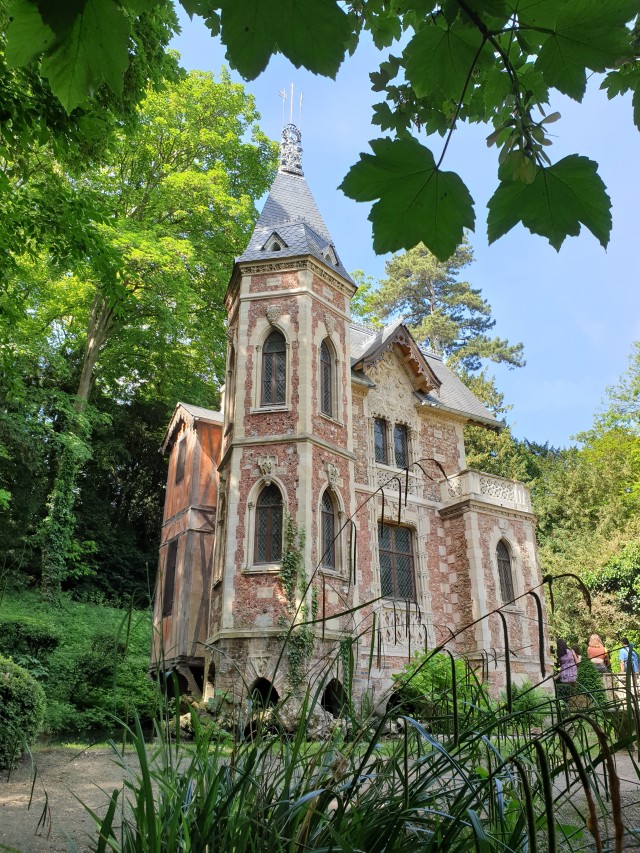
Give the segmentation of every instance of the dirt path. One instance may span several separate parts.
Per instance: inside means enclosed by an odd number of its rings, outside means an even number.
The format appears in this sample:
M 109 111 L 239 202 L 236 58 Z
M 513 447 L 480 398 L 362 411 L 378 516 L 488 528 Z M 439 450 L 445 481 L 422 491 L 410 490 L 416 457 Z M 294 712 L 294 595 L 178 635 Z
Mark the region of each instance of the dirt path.
M 89 838 L 95 839 L 95 824 L 78 799 L 103 816 L 112 790 L 122 787 L 123 771 L 114 761 L 114 752 L 108 749 L 91 749 L 83 751 L 66 748 L 36 750 L 32 761 L 26 758 L 17 770 L 12 773 L 8 782 L 5 770 L 0 777 L 0 851 L 7 847 L 26 853 L 68 853 L 70 839 L 76 844 L 79 851 L 89 850 Z M 33 781 L 34 763 L 36 770 L 36 780 L 30 809 L 29 802 Z M 132 763 L 136 760 L 131 753 Z

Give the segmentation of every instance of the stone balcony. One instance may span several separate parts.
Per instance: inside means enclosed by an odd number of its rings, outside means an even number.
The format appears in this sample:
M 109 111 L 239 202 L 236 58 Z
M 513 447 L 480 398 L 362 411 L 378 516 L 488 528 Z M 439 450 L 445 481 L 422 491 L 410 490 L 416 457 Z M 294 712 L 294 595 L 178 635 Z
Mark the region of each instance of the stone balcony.
M 471 499 L 495 506 L 528 513 L 532 513 L 529 489 L 523 483 L 468 469 L 440 483 L 442 500 L 445 505 L 450 505 Z

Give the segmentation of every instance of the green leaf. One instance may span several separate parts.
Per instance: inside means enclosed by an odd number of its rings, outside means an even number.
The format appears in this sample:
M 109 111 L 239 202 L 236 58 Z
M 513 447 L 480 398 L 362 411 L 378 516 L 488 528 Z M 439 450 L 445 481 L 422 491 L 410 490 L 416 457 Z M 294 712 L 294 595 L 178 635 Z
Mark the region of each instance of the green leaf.
M 361 154 L 359 162 L 352 167 L 340 187 L 348 197 L 361 201 L 380 199 L 373 207 L 369 218 L 373 225 L 374 249 L 379 253 L 408 249 L 422 242 L 442 261 L 451 256 L 463 238 L 463 228 L 473 229 L 475 222 L 472 199 L 465 185 L 457 174 L 438 170 L 432 152 L 412 138 L 397 140 L 382 138 L 370 142 L 373 154 Z
M 15 67 L 27 64 L 54 43 L 56 37 L 53 31 L 44 23 L 36 5 L 28 0 L 15 0 L 10 6 L 8 12 L 11 19 L 7 29 L 7 38 L 6 57 L 9 67 Z
M 426 26 L 411 39 L 404 52 L 406 74 L 418 97 L 437 98 L 440 94 L 443 98 L 460 99 L 466 82 L 483 43 L 483 37 L 477 28 L 455 23 L 450 29 L 439 23 Z
M 123 74 L 129 64 L 128 45 L 130 25 L 122 10 L 114 0 L 87 0 L 85 7 L 76 18 L 71 28 L 44 57 L 42 64 L 42 73 L 49 81 L 52 90 L 59 99 L 68 113 L 84 102 L 103 82 L 116 94 L 122 90 Z
M 582 100 L 586 86 L 586 70 L 603 71 L 632 54 L 631 33 L 626 24 L 640 12 L 640 0 L 607 0 L 606 4 L 599 0 L 572 0 L 559 8 L 554 32 L 550 34 L 541 47 L 536 63 L 548 84 L 578 101 Z
M 597 173 L 597 163 L 578 155 L 570 155 L 552 166 L 545 168 L 538 167 L 535 178 L 531 184 L 503 177 L 499 186 L 489 202 L 488 231 L 489 243 L 493 242 L 520 222 L 533 233 L 546 237 L 558 251 L 567 236 L 578 236 L 582 222 L 606 249 L 611 229 L 611 203 L 604 184 Z
M 268 2 L 261 0 L 220 0 L 222 41 L 227 46 L 226 59 L 247 79 L 254 79 L 265 68 L 273 54 L 281 52 L 298 68 L 302 66 L 313 72 L 334 78 L 344 57 L 347 41 L 351 33 L 349 18 L 334 0 L 275 0 Z

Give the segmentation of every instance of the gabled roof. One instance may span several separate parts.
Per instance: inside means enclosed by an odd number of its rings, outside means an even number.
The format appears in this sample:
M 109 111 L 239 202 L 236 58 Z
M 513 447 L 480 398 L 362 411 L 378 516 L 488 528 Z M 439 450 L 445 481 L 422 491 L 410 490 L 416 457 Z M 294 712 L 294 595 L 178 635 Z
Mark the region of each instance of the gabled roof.
M 173 446 L 175 435 L 181 423 L 186 423 L 188 427 L 192 427 L 199 421 L 204 421 L 210 423 L 223 424 L 224 418 L 222 413 L 212 410 L 180 402 L 178 402 L 168 427 L 162 444 L 160 450 L 163 454 L 167 453 Z
M 422 362 L 422 369 L 417 372 L 424 378 L 423 387 L 416 391 L 416 398 L 426 407 L 431 407 L 466 417 L 471 421 L 495 428 L 501 428 L 502 424 L 492 414 L 464 384 L 443 362 L 441 356 L 419 348 L 403 321 L 399 320 L 381 330 L 371 329 L 361 325 L 351 325 L 351 338 L 352 368 L 356 379 L 361 380 L 367 365 L 374 364 L 397 344 L 406 354 L 406 363 L 416 371 Z M 409 340 L 413 346 L 408 345 Z
M 281 164 L 251 238 L 244 252 L 235 261 L 240 262 L 288 258 L 310 255 L 336 271 L 343 278 L 353 283 L 340 258 L 300 167 L 300 162 L 292 165 L 290 160 L 281 155 Z M 275 231 L 286 245 L 277 251 L 269 251 L 265 247 Z M 283 132 L 282 152 L 286 150 L 285 131 L 290 130 L 289 126 Z M 301 149 L 296 153 L 299 159 Z
M 424 354 L 420 349 L 401 319 L 380 330 L 367 341 L 361 337 L 359 342 L 360 346 L 357 354 L 352 353 L 352 367 L 356 370 L 375 364 L 389 351 L 395 348 L 399 349 L 404 355 L 403 361 L 413 374 L 416 389 L 426 393 L 433 389 L 439 389 L 441 385 L 441 380 L 426 361 Z

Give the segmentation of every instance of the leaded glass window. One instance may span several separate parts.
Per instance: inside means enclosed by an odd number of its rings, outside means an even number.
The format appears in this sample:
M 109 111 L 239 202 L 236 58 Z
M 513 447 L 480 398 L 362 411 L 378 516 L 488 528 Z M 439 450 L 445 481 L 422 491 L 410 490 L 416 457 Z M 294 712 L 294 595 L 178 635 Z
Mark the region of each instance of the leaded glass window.
M 333 362 L 330 349 L 326 341 L 323 341 L 320 348 L 320 374 L 321 396 L 321 411 L 329 416 L 333 416 L 333 393 L 332 384 Z
M 286 346 L 284 337 L 279 331 L 273 331 L 264 343 L 262 354 L 262 406 L 281 404 L 286 401 Z
M 321 559 L 322 565 L 327 567 L 336 568 L 335 525 L 335 514 L 333 501 L 328 491 L 325 491 L 322 500 L 321 516 L 322 534 L 322 547 L 323 551 Z
M 513 580 L 511 559 L 508 548 L 504 542 L 500 541 L 497 546 L 496 551 L 500 588 L 503 604 L 512 601 L 514 597 L 514 589 Z
M 283 505 L 281 493 L 277 486 L 272 484 L 266 487 L 261 491 L 256 505 L 255 544 L 255 563 L 267 563 L 279 561 L 282 555 L 282 537 Z
M 408 450 L 407 427 L 401 424 L 396 424 L 394 428 L 394 449 L 395 463 L 397 467 L 404 468 L 408 467 Z
M 382 596 L 390 598 L 415 600 L 414 565 L 412 547 L 412 535 L 409 528 L 388 524 L 379 524 L 378 531 L 378 537 L 381 589 Z
M 375 461 L 386 465 L 388 461 L 387 448 L 387 424 L 385 420 L 378 418 L 374 419 L 374 437 Z

